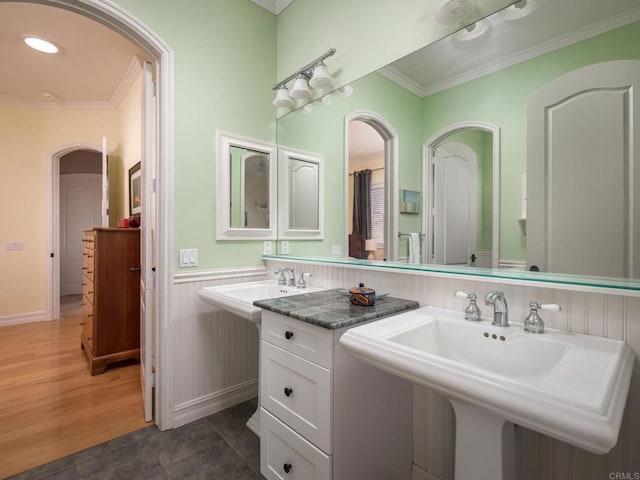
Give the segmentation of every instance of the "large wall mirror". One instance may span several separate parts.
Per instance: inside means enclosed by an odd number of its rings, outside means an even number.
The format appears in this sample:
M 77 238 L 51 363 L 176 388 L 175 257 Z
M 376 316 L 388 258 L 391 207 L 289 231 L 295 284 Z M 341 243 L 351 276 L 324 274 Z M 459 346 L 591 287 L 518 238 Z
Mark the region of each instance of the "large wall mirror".
M 576 123 L 566 119 L 563 131 L 552 132 L 563 151 L 549 156 L 550 135 L 541 137 L 538 147 L 527 146 L 532 126 L 528 118 L 529 99 L 549 84 L 568 74 L 593 65 L 622 60 L 640 60 L 640 7 L 637 0 L 522 0 L 510 7 L 395 62 L 352 83 L 350 97 L 338 91 L 311 105 L 311 113 L 292 112 L 277 120 L 278 143 L 317 153 L 327 158 L 325 208 L 332 216 L 327 222 L 324 241 L 298 248 L 301 256 L 331 256 L 333 245 L 344 245 L 346 195 L 344 118 L 359 110 L 372 111 L 386 119 L 398 135 L 397 187 L 401 190 L 421 191 L 423 202 L 432 197 L 422 149 L 431 138 L 459 123 L 474 122 L 495 126 L 499 131 L 499 159 L 492 174 L 495 187 L 490 196 L 476 197 L 481 202 L 494 204 L 491 229 L 476 226 L 477 238 L 483 238 L 479 251 L 491 250 L 493 266 L 526 270 L 535 265 L 543 271 L 583 276 L 600 275 L 615 278 L 638 278 L 637 264 L 613 272 L 589 267 L 598 251 L 582 252 L 581 270 L 573 270 L 552 263 L 529 259 L 532 245 L 552 236 L 547 207 L 537 208 L 527 191 L 533 188 L 528 170 L 533 165 L 545 165 L 542 183 L 535 181 L 543 196 L 575 223 L 573 231 L 561 233 L 563 241 L 553 245 L 556 258 L 586 235 L 593 235 L 603 214 L 598 204 L 584 202 L 590 189 L 598 188 L 596 197 L 616 196 L 619 191 L 638 192 L 637 150 L 623 147 L 639 143 L 636 119 L 629 117 L 637 91 L 619 84 L 609 96 L 602 94 L 600 110 L 616 105 L 598 125 L 612 128 L 591 127 L 589 137 L 618 135 L 622 142 L 597 142 L 600 168 L 614 177 L 607 188 L 580 174 L 575 163 L 563 172 L 559 161 L 564 157 L 576 158 L 582 155 L 570 147 L 584 142 L 584 136 L 576 135 Z M 609 234 L 617 247 L 636 257 L 640 241 L 637 224 L 637 205 L 620 200 L 622 226 Z M 398 233 L 417 232 L 426 236 L 422 262 L 429 260 L 429 237 L 433 240 L 434 228 L 422 223 L 428 207 L 424 202 L 421 215 L 398 213 Z M 542 113 L 556 122 L 571 109 L 555 108 L 572 102 L 571 77 L 567 77 L 570 91 L 563 98 L 545 106 Z M 399 261 L 408 258 L 408 242 L 400 236 L 396 253 Z M 564 174 L 562 192 L 551 189 L 556 172 Z M 586 123 L 599 117 L 592 104 L 582 117 Z M 581 193 L 573 195 L 568 187 L 572 183 L 581 187 Z M 541 211 L 532 225 L 526 214 Z M 479 215 L 489 217 L 486 207 Z
M 221 240 L 238 240 L 242 239 L 267 240 L 276 238 L 277 209 L 276 204 L 276 145 L 224 132 L 216 132 L 217 150 L 216 175 L 217 183 L 216 222 L 216 239 Z

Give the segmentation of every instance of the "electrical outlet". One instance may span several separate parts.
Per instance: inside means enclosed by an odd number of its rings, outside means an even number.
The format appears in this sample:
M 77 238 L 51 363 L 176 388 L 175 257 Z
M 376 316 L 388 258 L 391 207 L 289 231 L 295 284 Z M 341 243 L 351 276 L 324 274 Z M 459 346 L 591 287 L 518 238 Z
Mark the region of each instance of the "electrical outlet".
M 342 257 L 342 250 L 341 245 L 333 245 L 332 248 L 332 256 L 335 257 Z
M 288 255 L 289 253 L 289 242 L 287 241 L 281 241 L 281 253 L 285 255 Z
M 264 241 L 263 246 L 263 253 L 264 255 L 268 255 L 272 254 L 272 242 L 270 241 Z

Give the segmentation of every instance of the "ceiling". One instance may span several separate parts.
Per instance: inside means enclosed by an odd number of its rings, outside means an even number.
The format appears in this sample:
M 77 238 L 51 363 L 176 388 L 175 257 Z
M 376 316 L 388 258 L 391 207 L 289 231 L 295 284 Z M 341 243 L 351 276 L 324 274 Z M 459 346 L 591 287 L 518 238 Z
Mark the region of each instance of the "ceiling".
M 99 23 L 64 9 L 22 2 L 0 2 L 0 61 L 4 67 L 0 71 L 0 101 L 53 109 L 77 108 L 116 108 L 137 73 L 137 58 L 146 58 L 145 52 L 118 34 Z M 639 0 L 541 0 L 540 6 L 529 16 L 516 20 L 506 20 L 498 13 L 489 18 L 491 27 L 486 35 L 468 42 L 457 41 L 451 36 L 422 49 L 382 69 L 381 73 L 422 97 L 491 72 L 535 55 L 632 21 L 640 20 Z M 61 48 L 58 54 L 44 54 L 31 49 L 22 42 L 21 35 L 30 34 L 50 40 Z M 253 0 L 256 4 L 281 11 L 291 0 Z M 44 97 L 43 92 L 51 92 L 54 96 Z
M 144 58 L 146 53 L 132 43 L 103 25 L 85 17 L 63 9 L 29 3 L 0 2 L 0 95 L 0 101 L 42 108 L 60 109 L 69 108 L 115 108 L 123 97 L 138 72 L 137 57 Z M 57 54 L 46 54 L 28 48 L 22 40 L 21 35 L 32 35 L 49 40 L 61 48 Z M 42 96 L 45 91 L 54 94 L 49 98 Z
M 500 12 L 488 17 L 490 28 L 484 35 L 469 41 L 459 41 L 452 35 L 403 58 L 382 69 L 380 73 L 395 81 L 419 96 L 426 96 L 581 40 L 623 25 L 640 20 L 640 2 L 636 0 L 525 0 L 531 5 L 538 4 L 537 8 L 531 11 L 530 15 L 516 19 L 505 19 L 506 15 Z

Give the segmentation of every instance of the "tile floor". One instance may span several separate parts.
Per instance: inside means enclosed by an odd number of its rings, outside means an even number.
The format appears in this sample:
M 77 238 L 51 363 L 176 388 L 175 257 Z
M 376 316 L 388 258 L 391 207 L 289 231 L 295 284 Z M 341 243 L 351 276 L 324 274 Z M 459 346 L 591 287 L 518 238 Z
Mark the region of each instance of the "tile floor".
M 11 480 L 110 480 L 162 479 L 255 480 L 264 479 L 259 473 L 259 438 L 246 427 L 245 423 L 255 410 L 257 403 L 254 399 L 178 428 L 162 432 L 151 426 L 11 477 Z

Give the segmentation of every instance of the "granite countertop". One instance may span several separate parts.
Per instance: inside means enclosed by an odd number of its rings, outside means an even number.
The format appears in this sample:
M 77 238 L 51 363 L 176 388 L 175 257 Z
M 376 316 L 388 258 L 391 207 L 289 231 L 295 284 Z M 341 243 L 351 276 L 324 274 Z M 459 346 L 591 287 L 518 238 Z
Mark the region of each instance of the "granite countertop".
M 374 306 L 359 306 L 351 304 L 348 296 L 336 289 L 277 298 L 261 300 L 257 300 L 252 304 L 264 309 L 328 329 L 337 329 L 388 316 L 401 312 L 414 309 L 419 307 L 419 302 L 388 296 L 377 298 Z

